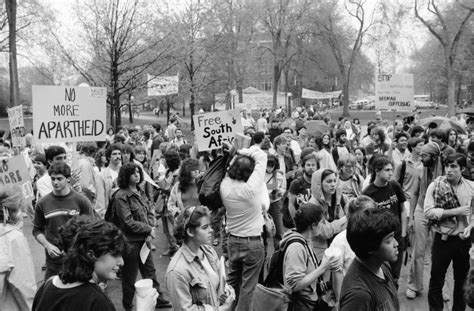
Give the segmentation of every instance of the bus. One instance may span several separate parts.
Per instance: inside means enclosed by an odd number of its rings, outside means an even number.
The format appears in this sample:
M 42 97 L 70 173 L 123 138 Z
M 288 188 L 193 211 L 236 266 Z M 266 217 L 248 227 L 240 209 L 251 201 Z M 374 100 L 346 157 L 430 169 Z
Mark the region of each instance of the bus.
M 426 109 L 435 108 L 436 105 L 435 105 L 433 101 L 430 100 L 430 95 L 414 95 L 414 104 L 415 108 L 422 109 Z

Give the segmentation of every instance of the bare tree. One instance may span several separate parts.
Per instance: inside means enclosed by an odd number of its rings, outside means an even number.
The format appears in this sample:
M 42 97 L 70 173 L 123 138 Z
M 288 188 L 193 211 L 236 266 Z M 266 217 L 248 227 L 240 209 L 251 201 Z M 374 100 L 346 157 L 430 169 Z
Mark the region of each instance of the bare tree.
M 114 0 L 108 1 L 90 0 L 83 6 L 77 8 L 78 19 L 83 28 L 84 40 L 89 48 L 84 55 L 67 47 L 64 39 L 54 32 L 52 34 L 67 61 L 82 75 L 87 82 L 94 86 L 107 86 L 108 90 L 107 102 L 110 108 L 111 124 L 116 127 L 121 124 L 121 108 L 132 103 L 128 100 L 121 104 L 121 97 L 125 96 L 129 99 L 132 91 L 145 86 L 148 81 L 144 78 L 145 74 L 153 68 L 155 75 L 165 72 L 171 66 L 168 62 L 165 67 L 158 70 L 156 64 L 168 60 L 172 52 L 168 38 L 169 33 L 153 29 L 153 19 L 144 4 L 140 0 L 126 1 Z
M 458 49 L 460 40 L 474 12 L 474 7 L 467 6 L 460 0 L 455 1 L 453 9 L 459 13 L 448 16 L 455 12 L 451 10 L 444 11 L 440 8 L 438 0 L 426 0 L 425 5 L 426 9 L 435 20 L 429 20 L 421 15 L 419 1 L 415 0 L 415 16 L 441 44 L 443 51 L 445 70 L 448 83 L 448 116 L 455 116 L 455 101 L 456 81 L 455 62 L 458 55 Z
M 343 24 L 337 1 L 327 1 L 319 7 L 320 13 L 320 18 L 316 20 L 316 30 L 315 35 L 322 38 L 329 46 L 336 61 L 338 70 L 342 80 L 343 108 L 343 116 L 349 116 L 349 88 L 351 81 L 353 68 L 360 54 L 362 46 L 364 42 L 364 38 L 373 26 L 381 21 L 377 16 L 377 12 L 383 8 L 383 3 L 379 2 L 372 8 L 368 8 L 365 0 L 343 0 L 343 5 L 344 11 L 354 22 L 354 28 Z
M 207 91 L 216 81 L 216 76 L 212 74 L 211 69 L 215 60 L 216 50 L 220 48 L 221 33 L 214 16 L 210 2 L 202 1 L 189 1 L 186 5 L 183 12 L 174 15 L 174 19 L 170 27 L 175 28 L 176 45 L 177 51 L 175 54 L 176 62 L 181 64 L 183 69 L 182 76 L 182 83 L 185 87 L 184 94 L 189 95 L 189 102 L 191 113 L 191 128 L 194 130 L 193 116 L 195 112 L 195 107 L 203 92 Z
M 273 101 L 273 108 L 277 107 L 278 86 L 284 69 L 288 66 L 299 50 L 295 48 L 298 35 L 304 32 L 302 25 L 309 12 L 309 7 L 312 2 L 308 0 L 299 1 L 283 0 L 274 1 L 272 0 L 265 0 L 263 4 L 261 19 L 265 32 L 269 34 L 271 38 L 271 43 L 269 46 L 262 44 L 261 46 L 272 55 L 273 63 L 273 77 L 272 81 Z
M 18 74 L 17 51 L 17 47 L 16 43 L 17 37 L 17 0 L 6 0 L 6 9 L 8 24 L 8 34 L 9 63 L 10 83 L 10 107 L 13 107 L 19 104 L 19 85 Z

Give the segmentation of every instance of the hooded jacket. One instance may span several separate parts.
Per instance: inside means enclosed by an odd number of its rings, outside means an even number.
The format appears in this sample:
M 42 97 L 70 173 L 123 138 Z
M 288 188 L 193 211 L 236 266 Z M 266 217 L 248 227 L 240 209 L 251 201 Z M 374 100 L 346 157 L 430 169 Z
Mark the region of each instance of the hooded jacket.
M 293 229 L 286 232 L 283 237 L 280 243 L 280 249 L 283 249 L 288 246 L 284 255 L 283 268 L 283 277 L 284 285 L 291 289 L 293 293 L 293 299 L 299 299 L 307 301 L 316 301 L 318 297 L 316 290 L 316 282 L 298 292 L 293 292 L 299 281 L 317 268 L 317 263 L 313 260 L 314 254 L 313 255 L 309 253 L 312 249 L 306 245 L 306 246 L 298 242 L 294 242 L 288 245 L 289 239 L 297 238 L 303 240 L 305 240 L 304 236 L 297 232 Z M 306 243 L 310 243 L 308 240 Z
M 0 226 L 0 309 L 11 311 L 23 310 L 27 311 L 32 309 L 33 300 L 37 289 L 35 279 L 35 272 L 32 257 L 28 243 L 23 233 L 19 227 L 15 225 L 2 223 Z
M 321 259 L 324 251 L 328 246 L 328 240 L 333 238 L 337 234 L 345 229 L 346 229 L 347 221 L 343 204 L 346 200 L 337 188 L 335 193 L 336 197 L 336 202 L 334 210 L 334 219 L 331 221 L 328 220 L 328 215 L 329 203 L 326 202 L 322 187 L 322 174 L 325 169 L 320 169 L 313 173 L 311 181 L 311 188 L 312 198 L 310 199 L 310 203 L 321 204 L 324 210 L 322 219 L 316 229 L 311 233 L 313 234 L 312 243 L 318 260 Z

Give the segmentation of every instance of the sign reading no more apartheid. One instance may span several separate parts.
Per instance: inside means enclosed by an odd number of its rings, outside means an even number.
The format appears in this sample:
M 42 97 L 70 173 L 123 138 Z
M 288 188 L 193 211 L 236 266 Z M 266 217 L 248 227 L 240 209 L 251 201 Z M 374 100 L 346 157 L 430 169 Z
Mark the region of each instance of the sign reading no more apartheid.
M 221 148 L 224 141 L 233 142 L 235 138 L 235 133 L 243 133 L 243 128 L 241 123 L 240 110 L 225 110 L 227 111 L 212 112 L 210 113 L 194 115 L 193 119 L 195 127 L 195 141 L 197 142 L 199 151 L 206 151 Z
M 412 74 L 392 74 L 388 75 L 377 75 L 375 83 L 375 103 L 377 109 L 395 110 L 399 111 L 406 110 L 412 110 L 414 107 L 414 80 Z
M 33 126 L 34 136 L 37 141 L 45 143 L 92 141 L 104 141 L 106 133 L 106 99 L 107 93 L 106 88 L 94 87 L 49 86 L 39 86 L 33 85 Z

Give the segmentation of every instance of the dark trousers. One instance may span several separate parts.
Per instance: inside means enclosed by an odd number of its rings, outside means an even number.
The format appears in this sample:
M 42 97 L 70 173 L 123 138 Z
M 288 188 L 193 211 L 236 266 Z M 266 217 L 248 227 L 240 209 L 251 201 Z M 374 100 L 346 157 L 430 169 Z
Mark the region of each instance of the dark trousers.
M 122 302 L 125 310 L 132 310 L 132 303 L 135 293 L 135 289 L 134 285 L 137 278 L 138 272 L 139 270 L 143 279 L 152 279 L 154 289 L 155 287 L 161 296 L 160 284 L 157 282 L 155 270 L 151 251 L 144 264 L 141 262 L 139 254 L 144 241 L 140 242 L 129 242 L 130 249 L 128 253 L 123 255 L 124 263 L 122 270 L 122 288 L 123 298 Z
M 283 232 L 284 231 L 282 217 L 282 205 L 283 199 L 278 201 L 271 203 L 268 211 L 268 215 L 269 213 L 273 219 L 275 226 L 276 231 L 275 235 L 273 239 L 274 246 L 274 250 L 278 250 L 279 248 L 279 244 L 282 238 Z
M 446 240 L 442 240 L 441 234 L 435 232 L 432 248 L 432 261 L 431 272 L 428 295 L 428 300 L 431 311 L 442 311 L 444 306 L 442 291 L 445 281 L 445 275 L 452 260 L 453 264 L 454 289 L 453 298 L 453 305 L 452 310 L 455 311 L 465 310 L 466 304 L 463 299 L 463 287 L 470 265 L 470 258 L 469 253 L 470 243 L 469 239 L 463 240 L 456 236 L 449 236 Z
M 398 246 L 398 250 L 399 252 L 397 260 L 395 262 L 391 262 L 390 264 L 392 275 L 394 279 L 394 283 L 398 289 L 398 282 L 400 275 L 403 261 L 404 255 L 406 248 L 406 238 L 400 238 L 402 237 L 398 238 L 397 237 Z

